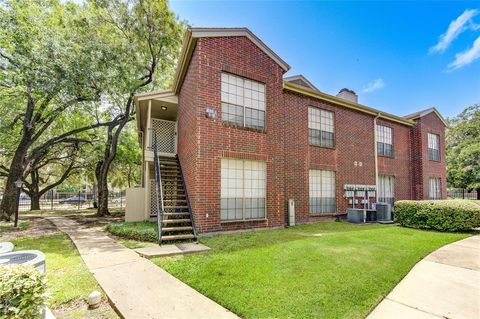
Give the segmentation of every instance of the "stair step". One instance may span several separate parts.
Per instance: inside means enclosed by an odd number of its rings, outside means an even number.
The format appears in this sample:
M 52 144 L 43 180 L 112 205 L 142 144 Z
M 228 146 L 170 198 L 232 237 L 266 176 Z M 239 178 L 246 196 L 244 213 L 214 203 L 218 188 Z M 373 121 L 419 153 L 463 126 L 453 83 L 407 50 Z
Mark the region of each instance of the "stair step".
M 162 236 L 162 240 L 168 240 L 185 239 L 193 239 L 194 237 L 194 235 L 192 234 L 181 234 L 177 235 L 170 235 Z
M 165 209 L 177 209 L 188 208 L 188 206 L 164 206 Z
M 162 220 L 162 223 L 168 224 L 183 223 L 189 223 L 192 221 L 189 219 L 164 219 L 166 220 Z
M 188 216 L 191 214 L 188 212 L 173 212 L 175 213 L 169 212 L 165 212 L 164 214 L 163 212 L 163 216 Z
M 168 232 L 179 231 L 184 231 L 191 230 L 194 228 L 191 226 L 182 226 L 178 227 L 164 227 L 163 226 L 162 231 Z

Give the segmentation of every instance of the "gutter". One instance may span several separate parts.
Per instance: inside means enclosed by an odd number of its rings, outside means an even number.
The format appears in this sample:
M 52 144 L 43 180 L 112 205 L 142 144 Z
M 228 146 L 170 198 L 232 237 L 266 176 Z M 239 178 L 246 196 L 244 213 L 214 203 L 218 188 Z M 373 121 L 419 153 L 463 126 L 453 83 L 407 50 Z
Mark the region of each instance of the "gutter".
M 331 103 L 364 113 L 375 116 L 394 122 L 402 124 L 408 126 L 412 126 L 416 123 L 412 120 L 408 119 L 391 114 L 386 113 L 376 109 L 363 105 L 356 103 L 334 96 L 321 92 L 317 90 L 313 90 L 305 87 L 288 82 L 284 81 L 283 84 L 283 89 L 298 93 L 303 95 L 312 97 Z
M 378 168 L 377 141 L 376 129 L 377 127 L 377 120 L 381 115 L 380 111 L 374 118 L 374 154 L 375 174 L 375 180 L 376 190 L 375 190 L 377 202 L 378 200 L 378 191 L 379 187 L 378 182 Z

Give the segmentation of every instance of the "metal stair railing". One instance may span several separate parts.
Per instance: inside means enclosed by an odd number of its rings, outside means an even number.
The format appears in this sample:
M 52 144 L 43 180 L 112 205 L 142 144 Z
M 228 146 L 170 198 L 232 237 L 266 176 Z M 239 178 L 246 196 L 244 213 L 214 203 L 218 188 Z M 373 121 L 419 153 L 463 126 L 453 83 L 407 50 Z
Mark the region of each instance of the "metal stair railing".
M 191 223 L 194 237 L 194 240 L 197 241 L 197 235 L 194 218 L 190 204 L 190 202 L 187 189 L 186 186 L 186 182 L 184 177 L 183 172 L 182 166 L 178 157 L 177 155 L 177 160 L 179 164 L 181 180 L 182 180 L 184 190 L 185 194 L 185 198 L 187 203 L 188 210 L 190 214 Z
M 158 153 L 157 142 L 156 135 L 154 138 L 154 143 L 153 147 L 154 155 L 155 179 L 156 198 L 157 222 L 158 244 L 161 245 L 162 241 L 162 229 L 163 215 L 165 212 L 164 207 L 163 190 L 160 171 L 160 163 Z

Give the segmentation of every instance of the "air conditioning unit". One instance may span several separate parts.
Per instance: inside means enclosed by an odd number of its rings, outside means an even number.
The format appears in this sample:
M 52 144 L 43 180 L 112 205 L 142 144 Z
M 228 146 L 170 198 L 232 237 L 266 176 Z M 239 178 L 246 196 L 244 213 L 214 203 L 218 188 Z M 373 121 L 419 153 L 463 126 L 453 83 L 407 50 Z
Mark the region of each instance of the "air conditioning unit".
M 393 222 L 391 205 L 388 203 L 378 202 L 380 203 L 376 203 L 376 213 L 377 221 L 380 223 L 391 223 Z

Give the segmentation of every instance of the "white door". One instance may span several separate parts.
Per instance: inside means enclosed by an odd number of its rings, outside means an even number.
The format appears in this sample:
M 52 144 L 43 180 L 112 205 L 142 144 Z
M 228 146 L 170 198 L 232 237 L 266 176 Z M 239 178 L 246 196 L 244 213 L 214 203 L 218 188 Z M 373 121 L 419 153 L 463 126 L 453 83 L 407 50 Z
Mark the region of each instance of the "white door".
M 151 142 L 152 148 L 156 140 L 159 153 L 176 154 L 176 122 L 158 119 L 152 119 L 152 140 Z

